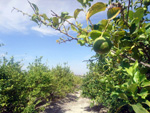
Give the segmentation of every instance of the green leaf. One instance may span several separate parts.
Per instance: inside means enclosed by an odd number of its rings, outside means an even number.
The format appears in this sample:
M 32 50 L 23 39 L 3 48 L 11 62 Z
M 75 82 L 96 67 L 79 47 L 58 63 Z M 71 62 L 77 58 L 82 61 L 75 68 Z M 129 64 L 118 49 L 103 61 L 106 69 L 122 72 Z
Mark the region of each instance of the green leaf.
M 128 99 L 128 98 L 125 93 L 121 93 L 120 92 L 119 97 L 127 101 Z
M 150 101 L 146 100 L 147 101 L 143 103 L 147 104 L 150 108 Z
M 150 23 L 146 23 L 148 24 L 145 26 L 146 33 L 150 33 Z
M 134 18 L 136 19 L 135 22 L 137 24 L 140 22 L 144 15 L 144 11 L 143 8 L 141 8 L 137 9 L 137 10 L 134 14 Z
M 138 85 L 136 83 L 132 83 L 134 84 L 131 84 L 128 88 L 129 91 L 133 94 L 137 93 Z
M 135 104 L 133 104 L 131 105 L 133 109 L 135 112 L 136 113 L 150 113 L 139 103 Z
M 39 24 L 38 21 L 38 16 L 34 14 L 33 15 L 31 19 L 33 21 L 37 23 L 38 24 Z
M 142 99 L 145 99 L 149 94 L 147 89 L 145 88 L 144 88 L 139 92 L 141 93 L 138 93 L 139 97 L 140 95 Z
M 118 41 L 119 40 L 124 37 L 125 33 L 125 31 L 121 30 L 123 31 L 115 31 L 113 35 L 116 37 L 117 37 Z
M 108 25 L 108 20 L 104 19 L 100 21 L 100 24 L 105 27 L 106 27 L 107 23 Z
M 150 86 L 150 81 L 145 81 L 142 83 L 142 87 L 145 87 Z
M 126 72 L 130 75 L 133 76 L 133 68 L 131 67 L 129 68 L 125 68 Z
M 33 20 L 37 20 L 38 18 L 39 17 L 35 14 L 33 14 L 32 19 Z
M 74 25 L 71 25 L 71 28 L 72 30 L 77 32 L 77 30 Z
M 85 45 L 85 41 L 83 40 L 78 40 L 78 42 L 81 46 Z
M 44 20 L 48 20 L 48 18 L 46 14 L 44 14 L 40 16 L 44 18 Z
M 138 66 L 138 61 L 136 60 L 133 66 L 133 68 L 135 71 Z
M 135 73 L 133 78 L 134 82 L 139 83 L 140 79 L 140 72 L 138 71 L 136 72 Z
M 90 8 L 87 14 L 86 19 L 87 20 L 93 15 L 99 12 L 104 11 L 105 11 L 106 7 L 106 4 L 102 2 L 98 2 L 96 3 L 90 7 Z
M 132 34 L 136 29 L 137 27 L 134 22 L 133 24 L 131 24 L 130 30 L 130 34 Z
M 65 19 L 69 19 L 74 17 L 72 16 L 67 16 L 67 15 L 63 18 Z
M 110 94 L 111 97 L 115 97 L 119 95 L 119 93 L 115 91 L 111 92 L 111 96 Z
M 75 20 L 80 12 L 81 11 L 83 11 L 83 9 L 76 9 L 74 12 L 74 19 L 75 17 Z
M 69 14 L 68 12 L 61 12 L 61 16 L 62 18 Z
M 114 18 L 120 13 L 121 9 L 120 7 L 112 7 L 114 8 L 109 8 L 107 12 L 107 18 L 110 20 L 114 19 Z
M 88 35 L 94 40 L 97 38 L 101 36 L 102 32 L 101 32 L 97 30 L 92 30 Z
M 38 13 L 39 11 L 38 7 L 33 3 L 31 3 L 35 11 L 35 13 Z
M 57 17 L 53 17 L 53 26 L 56 27 L 59 23 L 58 18 Z
M 82 35 L 82 34 L 77 37 L 79 38 L 86 38 L 88 36 L 86 35 Z
M 129 10 L 129 18 L 131 21 L 134 17 L 133 16 L 134 14 L 132 10 Z
M 140 83 L 146 79 L 146 76 L 145 75 L 140 73 L 140 71 L 136 71 L 134 75 L 133 79 L 136 83 Z

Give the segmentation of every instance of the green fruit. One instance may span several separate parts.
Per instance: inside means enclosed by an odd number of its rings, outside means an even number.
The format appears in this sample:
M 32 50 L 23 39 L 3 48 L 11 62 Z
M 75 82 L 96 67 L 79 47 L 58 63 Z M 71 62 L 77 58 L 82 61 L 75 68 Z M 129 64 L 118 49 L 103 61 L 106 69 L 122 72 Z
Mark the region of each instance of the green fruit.
M 112 44 L 111 42 L 108 38 L 100 37 L 96 39 L 93 44 L 93 48 L 95 52 L 102 54 L 108 53 L 110 51 Z

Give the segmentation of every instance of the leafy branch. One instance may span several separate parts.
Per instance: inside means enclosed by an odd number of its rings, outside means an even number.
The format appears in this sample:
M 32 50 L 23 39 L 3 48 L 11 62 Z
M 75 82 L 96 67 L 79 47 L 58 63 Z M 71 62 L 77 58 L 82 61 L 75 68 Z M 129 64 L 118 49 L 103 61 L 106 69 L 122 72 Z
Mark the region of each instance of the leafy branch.
M 137 60 L 131 57 L 123 54 L 121 54 L 119 55 L 129 59 L 130 60 L 135 62 Z M 149 67 L 150 69 L 150 64 L 144 63 L 146 62 L 139 61 L 139 64 L 141 64 L 146 67 Z M 112 50 L 110 51 L 115 54 L 116 54 L 116 52 Z
M 54 29 L 67 36 L 71 38 L 67 38 L 66 40 L 62 40 L 62 42 L 72 41 L 73 40 L 77 40 L 78 42 L 78 38 L 76 38 L 68 34 L 68 33 L 65 29 L 65 32 L 60 29 L 62 28 L 57 28 L 51 24 L 50 24 L 45 21 L 41 19 L 41 15 L 37 14 L 32 16 L 27 13 L 25 13 L 22 11 L 14 7 L 13 6 L 13 10 L 11 11 L 15 10 L 23 14 L 24 15 L 25 15 L 31 18 L 34 16 L 37 16 L 38 18 L 38 22 L 45 25 L 50 27 Z M 69 23 L 73 25 L 75 24 L 68 22 L 70 21 L 66 21 Z M 55 17 L 57 15 L 55 12 Z M 31 8 L 35 9 L 33 7 Z M 30 4 L 32 7 L 31 3 Z M 34 11 L 35 11 L 36 10 L 34 10 Z M 53 11 L 53 13 L 54 13 L 54 12 Z M 39 25 L 40 27 L 40 24 Z M 61 42 L 60 41 L 60 43 L 61 43 Z

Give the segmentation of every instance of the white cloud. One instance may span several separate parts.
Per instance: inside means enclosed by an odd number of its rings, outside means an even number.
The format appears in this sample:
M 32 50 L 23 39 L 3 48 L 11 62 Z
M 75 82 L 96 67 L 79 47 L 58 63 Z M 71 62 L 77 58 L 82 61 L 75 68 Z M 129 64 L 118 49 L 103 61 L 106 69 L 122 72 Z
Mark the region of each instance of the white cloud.
M 29 17 L 25 16 L 24 16 L 16 11 L 11 12 L 11 11 L 13 8 L 14 7 L 19 9 L 23 11 L 24 12 L 31 14 L 33 13 L 32 9 L 29 4 L 27 0 L 1 0 L 0 7 L 0 32 L 17 32 L 15 31 L 19 32 L 28 33 L 31 29 L 40 32 L 45 35 L 54 34 L 54 36 L 56 32 L 55 32 L 51 29 L 48 30 L 45 26 L 45 28 L 43 27 L 39 28 L 32 25 L 34 25 L 34 22 L 31 21 Z M 70 12 L 68 13 L 71 15 L 73 15 L 75 9 L 78 8 L 82 8 L 80 7 L 81 5 L 76 1 L 78 0 L 28 0 L 33 3 L 34 3 L 39 7 L 40 11 L 40 13 L 45 13 L 49 16 L 51 16 L 51 10 L 55 11 L 58 15 L 59 14 L 64 11 Z M 85 20 L 84 14 L 82 12 L 79 16 L 79 21 Z M 98 0 L 96 0 L 92 3 L 98 2 Z M 73 22 L 72 19 L 71 21 Z M 103 0 L 99 0 L 101 1 Z
M 34 22 L 31 21 L 29 17 L 25 16 L 24 16 L 16 11 L 11 12 L 13 8 L 14 7 L 30 14 L 34 13 L 33 12 L 32 9 L 28 3 L 27 0 L 1 0 L 0 7 L 0 32 L 5 32 L 7 33 L 13 31 L 17 31 L 25 33 L 29 30 L 31 29 L 35 30 L 35 29 L 40 32 L 43 32 L 43 34 L 48 34 L 53 32 L 53 30 L 51 31 L 49 30 L 48 32 L 47 28 L 42 28 L 42 27 L 38 29 L 34 26 L 33 27 Z M 59 0 L 51 1 L 53 0 L 43 0 L 45 1 L 39 0 L 30 0 L 30 2 L 34 3 L 39 7 L 40 11 L 40 13 L 45 13 L 50 15 L 50 10 L 52 10 L 59 14 L 63 11 L 68 11 L 72 13 L 75 8 L 74 8 L 68 4 L 70 4 L 73 1 L 67 0 L 63 1 Z M 32 28 L 29 27 L 33 26 Z M 67 3 L 68 5 L 66 5 Z
M 43 26 L 41 27 L 37 26 L 33 26 L 32 28 L 31 26 L 31 29 L 39 32 L 43 34 L 44 35 L 55 35 L 59 34 L 59 32 L 53 29 L 51 29 L 48 27 Z

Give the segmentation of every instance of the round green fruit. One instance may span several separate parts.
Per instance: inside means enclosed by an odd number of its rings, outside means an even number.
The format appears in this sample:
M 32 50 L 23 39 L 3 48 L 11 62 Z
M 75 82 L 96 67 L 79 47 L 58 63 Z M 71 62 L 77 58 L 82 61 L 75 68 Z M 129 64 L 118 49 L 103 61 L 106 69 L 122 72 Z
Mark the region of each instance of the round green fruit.
M 108 53 L 110 51 L 112 44 L 111 42 L 108 38 L 100 37 L 96 39 L 93 44 L 93 48 L 95 52 L 102 54 Z

